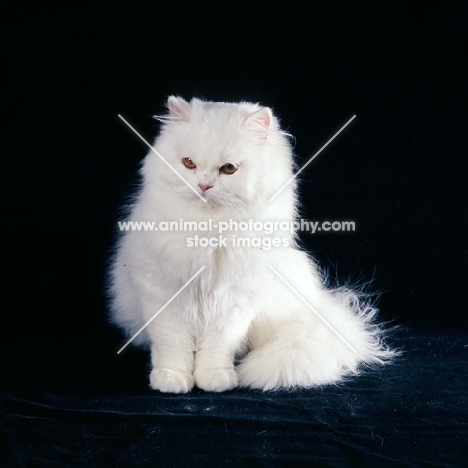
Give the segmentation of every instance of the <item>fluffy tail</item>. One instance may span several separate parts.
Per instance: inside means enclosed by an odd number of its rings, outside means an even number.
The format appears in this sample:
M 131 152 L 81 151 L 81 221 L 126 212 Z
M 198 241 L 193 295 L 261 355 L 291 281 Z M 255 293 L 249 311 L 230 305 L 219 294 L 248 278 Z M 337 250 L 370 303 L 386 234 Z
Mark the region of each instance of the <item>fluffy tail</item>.
M 252 325 L 249 337 L 251 351 L 237 367 L 237 371 L 240 385 L 265 390 L 299 387 L 311 387 L 338 382 L 347 376 L 357 374 L 363 367 L 389 363 L 399 352 L 392 350 L 384 343 L 385 328 L 375 322 L 377 311 L 368 300 L 352 290 L 341 288 L 333 291 L 321 291 L 319 298 L 311 308 L 306 307 L 293 311 L 280 319 L 266 313 L 257 317 Z

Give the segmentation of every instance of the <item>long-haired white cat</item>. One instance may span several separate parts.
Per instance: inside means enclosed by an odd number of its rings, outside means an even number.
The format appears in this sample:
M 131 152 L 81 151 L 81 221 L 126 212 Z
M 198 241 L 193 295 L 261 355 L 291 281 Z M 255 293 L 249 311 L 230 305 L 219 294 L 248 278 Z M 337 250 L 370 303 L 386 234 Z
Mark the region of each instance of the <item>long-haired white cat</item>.
M 110 284 L 112 321 L 125 331 L 129 339 L 148 323 L 132 342 L 151 347 L 152 368 L 149 379 L 152 388 L 164 392 L 188 392 L 195 386 L 208 391 L 226 391 L 239 385 L 266 390 L 297 387 L 310 387 L 341 381 L 345 376 L 355 374 L 364 366 L 387 362 L 395 354 L 383 343 L 381 327 L 375 322 L 376 311 L 364 295 L 347 288 L 330 289 L 311 258 L 297 246 L 295 233 L 282 228 L 285 222 L 293 223 L 298 218 L 295 181 L 276 194 L 293 176 L 294 162 L 289 139 L 270 109 L 256 104 L 207 102 L 197 99 L 188 101 L 172 96 L 167 101 L 168 113 L 160 118 L 162 128 L 142 167 L 142 185 L 130 209 L 128 221 L 154 222 L 162 227 L 174 224 L 197 226 L 197 230 L 172 229 L 128 230 L 122 234 L 112 261 Z M 219 233 L 215 227 L 229 222 L 230 231 Z M 209 220 L 213 230 L 205 230 Z M 263 225 L 277 229 L 259 229 Z

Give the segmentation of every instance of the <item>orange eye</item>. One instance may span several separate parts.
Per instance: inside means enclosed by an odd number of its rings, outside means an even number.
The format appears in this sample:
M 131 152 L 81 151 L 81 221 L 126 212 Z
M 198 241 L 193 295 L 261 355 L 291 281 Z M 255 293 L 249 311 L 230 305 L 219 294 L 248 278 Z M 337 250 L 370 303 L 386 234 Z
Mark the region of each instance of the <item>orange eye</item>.
M 220 167 L 219 171 L 222 173 L 229 175 L 233 174 L 237 171 L 238 167 L 232 164 L 228 163 Z
M 197 167 L 195 163 L 189 158 L 184 158 L 183 157 L 182 162 L 184 165 L 186 167 L 190 169 L 195 169 Z

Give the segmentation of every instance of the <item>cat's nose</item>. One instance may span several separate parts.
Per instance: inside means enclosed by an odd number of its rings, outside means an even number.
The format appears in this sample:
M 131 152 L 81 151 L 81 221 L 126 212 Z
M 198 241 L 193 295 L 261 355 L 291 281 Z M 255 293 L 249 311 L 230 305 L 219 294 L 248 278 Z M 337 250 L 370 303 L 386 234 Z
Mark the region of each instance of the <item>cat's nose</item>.
M 199 183 L 198 185 L 203 192 L 205 192 L 209 189 L 213 187 L 212 186 L 207 184 Z

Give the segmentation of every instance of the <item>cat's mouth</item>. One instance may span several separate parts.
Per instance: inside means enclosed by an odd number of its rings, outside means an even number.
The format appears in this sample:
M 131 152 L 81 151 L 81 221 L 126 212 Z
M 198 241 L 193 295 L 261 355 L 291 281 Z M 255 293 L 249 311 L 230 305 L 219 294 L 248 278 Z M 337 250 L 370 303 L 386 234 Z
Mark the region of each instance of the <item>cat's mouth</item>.
M 201 206 L 205 209 L 217 210 L 226 209 L 232 209 L 235 211 L 245 211 L 247 202 L 238 196 L 228 192 L 219 191 L 212 187 L 204 191 L 198 187 L 189 194 L 186 190 L 184 198 L 188 196 L 197 207 Z
M 236 216 L 240 213 L 246 213 L 246 203 L 239 199 L 234 197 L 228 198 L 213 196 L 205 196 L 206 202 L 202 203 L 203 209 L 218 213 L 223 212 L 230 216 Z

